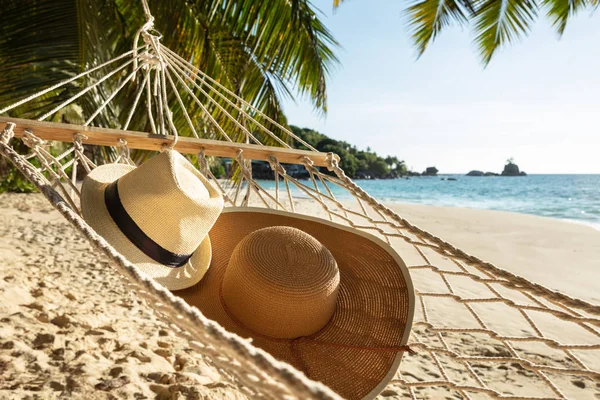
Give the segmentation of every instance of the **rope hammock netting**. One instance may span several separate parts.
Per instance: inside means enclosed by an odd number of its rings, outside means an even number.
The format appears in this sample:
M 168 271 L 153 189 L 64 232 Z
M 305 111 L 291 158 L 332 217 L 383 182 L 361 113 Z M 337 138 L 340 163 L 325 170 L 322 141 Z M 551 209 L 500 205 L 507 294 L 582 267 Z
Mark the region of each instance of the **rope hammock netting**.
M 227 206 L 258 206 L 301 213 L 295 197 L 305 197 L 320 205 L 325 218 L 373 234 L 394 247 L 408 265 L 416 290 L 417 305 L 409 345 L 417 354 L 406 355 L 389 387 L 409 398 L 427 398 L 445 391 L 445 398 L 485 399 L 597 399 L 600 389 L 600 307 L 538 285 L 468 254 L 437 237 L 413 225 L 369 195 L 343 173 L 337 155 L 320 153 L 283 125 L 274 120 L 162 44 L 152 28 L 153 17 L 143 1 L 148 22 L 137 32 L 134 49 L 0 110 L 0 116 L 16 111 L 27 119 L 1 116 L 0 150 L 92 244 L 105 254 L 132 285 L 184 339 L 213 359 L 231 381 L 250 397 L 283 398 L 338 398 L 331 390 L 306 378 L 303 374 L 229 332 L 141 273 L 81 219 L 79 203 L 78 168 L 89 172 L 96 166 L 85 147 L 101 148 L 104 162 L 136 164 L 132 159 L 132 149 L 160 151 L 165 145 L 187 155 L 222 192 Z M 86 97 L 100 105 L 80 126 L 47 121 Z M 217 180 L 209 167 L 210 157 L 230 158 L 239 171 L 233 179 Z M 253 177 L 251 160 L 268 161 L 274 175 L 274 188 L 267 188 Z M 283 164 L 297 164 L 304 168 L 309 181 L 301 181 L 288 174 Z M 78 89 L 56 107 L 43 107 L 43 100 L 68 91 Z M 105 126 L 104 113 L 119 111 L 121 126 Z M 12 147 L 13 137 L 19 137 L 30 151 L 23 155 Z M 511 326 L 500 326 L 493 316 L 499 313 L 511 315 Z M 133 102 L 129 109 L 120 109 L 119 98 L 132 93 Z M 505 380 L 499 381 L 487 373 L 493 369 L 505 369 Z M 147 126 L 151 133 L 127 131 L 132 124 Z M 49 145 L 58 141 L 68 145 L 55 155 Z M 105 82 L 115 89 L 111 94 L 99 90 Z

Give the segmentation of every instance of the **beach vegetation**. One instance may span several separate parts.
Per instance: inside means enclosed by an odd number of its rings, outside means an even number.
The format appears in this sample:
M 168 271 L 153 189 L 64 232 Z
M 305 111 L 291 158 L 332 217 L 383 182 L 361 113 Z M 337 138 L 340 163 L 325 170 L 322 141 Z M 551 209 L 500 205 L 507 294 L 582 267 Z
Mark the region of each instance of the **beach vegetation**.
M 151 2 L 150 7 L 155 19 L 155 29 L 162 34 L 162 43 L 197 66 L 210 76 L 278 123 L 288 125 L 282 107 L 282 101 L 300 96 L 309 100 L 317 112 L 323 114 L 327 112 L 327 85 L 329 73 L 339 63 L 336 55 L 339 45 L 322 21 L 321 15 L 308 0 L 259 2 L 251 0 L 235 0 L 224 3 L 214 0 L 198 2 L 171 0 Z M 9 0 L 2 3 L 3 22 L 0 26 L 0 105 L 5 106 L 131 50 L 136 32 L 147 21 L 140 1 L 113 0 L 99 1 L 67 0 L 46 1 L 34 0 L 25 8 L 20 1 Z M 121 79 L 110 79 L 77 100 L 77 106 L 60 116 L 61 123 L 82 123 L 118 88 Z M 82 83 L 78 80 L 29 103 L 25 111 L 20 108 L 10 111 L 8 116 L 35 119 L 80 91 Z M 122 90 L 93 121 L 92 125 L 107 127 L 123 126 L 135 99 L 135 84 Z M 204 112 L 195 102 L 187 110 L 191 118 L 198 123 L 209 137 L 215 129 L 207 118 L 201 117 Z M 137 112 L 128 129 L 149 132 L 149 119 Z M 233 123 L 214 105 L 209 111 L 225 130 L 234 129 Z M 176 108 L 172 114 L 177 126 L 185 125 L 185 114 Z M 260 139 L 267 145 L 278 145 L 275 139 L 264 136 Z M 132 158 L 143 160 L 147 155 L 132 152 Z M 112 68 L 100 69 L 101 74 L 107 74 Z M 106 154 L 94 152 L 100 159 L 105 159 Z M 94 75 L 86 85 L 99 78 Z M 185 136 L 192 132 L 181 132 Z
M 2 172 L 3 166 L 0 165 L 0 173 L 2 178 L 0 181 L 0 193 L 6 192 L 23 193 L 30 193 L 36 190 L 34 185 L 27 180 L 14 168 L 7 168 Z
M 224 166 L 218 158 L 214 158 L 216 159 L 210 164 L 210 170 L 213 175 L 216 179 L 219 179 L 226 178 L 226 171 Z
M 345 171 L 346 175 L 352 178 L 375 178 L 379 179 L 388 178 L 394 178 L 407 175 L 409 172 L 405 162 L 396 156 L 381 157 L 371 150 L 370 147 L 363 151 L 345 141 L 338 141 L 314 130 L 307 128 L 301 128 L 292 125 L 291 128 L 294 134 L 321 152 L 332 152 L 340 156 L 340 167 Z M 299 142 L 294 143 L 299 149 L 308 149 Z M 326 172 L 326 167 L 321 169 Z

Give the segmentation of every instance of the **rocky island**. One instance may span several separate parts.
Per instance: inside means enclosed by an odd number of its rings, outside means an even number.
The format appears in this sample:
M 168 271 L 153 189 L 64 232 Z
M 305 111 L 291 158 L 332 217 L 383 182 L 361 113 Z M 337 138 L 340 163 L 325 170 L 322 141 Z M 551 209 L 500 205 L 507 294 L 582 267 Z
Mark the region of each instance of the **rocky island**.
M 500 176 L 500 174 L 492 172 L 485 172 L 477 170 L 473 170 L 466 174 L 468 176 Z
M 496 173 L 492 172 L 485 172 L 478 170 L 473 170 L 466 174 L 466 176 L 524 176 L 528 175 L 524 171 L 520 171 L 519 166 L 513 162 L 515 161 L 511 158 L 507 160 L 507 161 L 501 174 Z
M 420 175 L 424 176 L 437 176 L 438 170 L 436 167 L 427 167 L 425 171 Z
M 518 165 L 514 163 L 512 159 L 509 159 L 506 164 L 502 173 L 500 174 L 503 176 L 525 176 L 527 175 L 524 171 L 520 171 Z

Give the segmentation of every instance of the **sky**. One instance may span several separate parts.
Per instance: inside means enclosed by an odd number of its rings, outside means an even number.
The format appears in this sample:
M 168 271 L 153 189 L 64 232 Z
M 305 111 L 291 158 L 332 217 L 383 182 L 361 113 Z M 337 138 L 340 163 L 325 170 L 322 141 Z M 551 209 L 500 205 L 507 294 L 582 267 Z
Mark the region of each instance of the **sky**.
M 314 0 L 313 4 L 323 12 L 323 21 L 343 47 L 337 52 L 341 63 L 332 73 L 328 82 L 328 114 L 323 118 L 305 98 L 283 103 L 290 124 L 314 129 L 336 139 L 344 140 L 362 149 L 369 147 L 380 155 L 396 155 L 417 172 L 434 165 L 443 173 L 465 173 L 471 170 L 500 172 L 508 158 L 512 157 L 521 169 L 529 173 L 600 173 L 600 14 L 582 13 L 572 20 L 560 40 L 546 18 L 540 18 L 528 37 L 500 50 L 486 68 L 479 60 L 470 29 L 457 27 L 445 30 L 418 60 L 415 55 L 403 11 L 407 1 L 377 0 L 349 0 L 332 13 L 332 0 Z

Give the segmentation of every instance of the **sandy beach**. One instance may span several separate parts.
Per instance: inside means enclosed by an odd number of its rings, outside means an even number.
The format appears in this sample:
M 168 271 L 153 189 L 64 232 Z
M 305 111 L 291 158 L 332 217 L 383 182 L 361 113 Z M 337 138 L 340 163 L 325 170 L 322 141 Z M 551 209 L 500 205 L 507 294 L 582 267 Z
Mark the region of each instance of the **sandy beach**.
M 496 211 L 403 204 L 393 204 L 391 208 L 414 224 L 438 236 L 469 253 L 494 264 L 499 267 L 556 290 L 596 303 L 600 303 L 600 231 L 582 224 L 537 216 Z
M 0 399 L 65 397 L 95 399 L 133 398 L 140 399 L 215 398 L 240 399 L 245 397 L 210 360 L 191 348 L 155 316 L 151 306 L 138 299 L 109 265 L 39 194 L 29 195 L 4 194 L 0 196 L 0 343 Z M 404 204 L 390 205 L 410 221 L 479 257 L 522 276 L 573 296 L 600 303 L 600 232 L 586 226 L 538 217 L 501 212 Z M 579 380 L 557 377 L 557 381 L 566 395 L 578 399 L 600 399 L 600 386 L 589 379 Z M 500 389 L 522 385 L 518 379 L 528 377 L 517 365 L 485 370 L 486 379 L 497 380 Z M 401 366 L 404 376 L 411 374 L 418 379 L 432 379 L 434 372 L 424 368 L 419 355 L 405 358 Z M 427 389 L 416 393 L 418 398 L 458 398 L 444 390 Z M 382 399 L 401 398 L 407 393 L 393 384 L 380 395 Z M 445 313 L 459 321 L 463 318 L 454 305 L 431 310 Z M 511 315 L 499 313 L 493 316 L 498 325 L 511 327 Z M 540 350 L 539 356 L 568 367 L 569 361 Z M 297 210 L 320 213 L 308 200 L 298 200 Z M 435 284 L 413 276 L 416 290 L 427 290 Z M 598 370 L 598 359 L 590 356 L 586 361 Z M 539 387 L 522 388 L 535 396 Z M 418 335 L 427 335 L 423 328 L 418 328 Z M 574 342 L 578 338 L 566 337 L 566 342 Z M 481 340 L 472 335 L 470 341 Z M 474 345 L 468 342 L 457 346 Z

